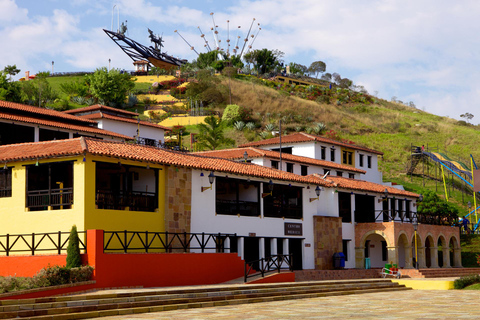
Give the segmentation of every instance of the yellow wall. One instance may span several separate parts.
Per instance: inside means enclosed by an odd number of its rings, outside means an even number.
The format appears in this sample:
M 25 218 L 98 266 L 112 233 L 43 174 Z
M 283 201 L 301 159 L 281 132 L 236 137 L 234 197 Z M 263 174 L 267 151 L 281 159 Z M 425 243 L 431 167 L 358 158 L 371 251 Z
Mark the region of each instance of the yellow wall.
M 166 81 L 173 80 L 177 78 L 175 76 L 171 76 L 161 75 L 157 77 L 156 75 L 147 75 L 145 76 L 136 76 L 136 81 L 139 82 L 143 82 L 150 83 Z
M 341 159 L 341 163 L 347 165 L 355 167 L 355 150 L 353 149 L 348 148 L 344 147 L 341 147 L 341 153 L 340 155 Z M 344 162 L 343 154 L 344 152 L 348 152 L 352 154 L 351 155 L 352 163 Z M 347 160 L 348 162 L 348 157 Z
M 102 229 L 108 231 L 121 231 L 125 230 L 134 231 L 152 231 L 161 232 L 165 231 L 165 222 L 164 218 L 165 198 L 164 177 L 165 173 L 164 166 L 159 165 L 149 164 L 151 168 L 159 168 L 158 190 L 159 198 L 158 203 L 159 209 L 155 212 L 131 211 L 118 210 L 98 209 L 95 206 L 95 162 L 91 160 L 105 162 L 118 163 L 119 159 L 114 159 L 96 156 L 87 156 L 85 183 L 86 188 L 85 193 L 86 198 L 85 205 L 85 229 Z M 142 167 L 146 167 L 147 163 L 123 160 L 120 160 L 122 164 Z
M 12 197 L 0 198 L 0 235 L 11 234 L 19 234 L 40 233 L 64 231 L 69 231 L 74 223 L 79 231 L 90 229 L 102 229 L 112 231 L 124 230 L 141 231 L 154 231 L 161 232 L 165 230 L 164 212 L 165 204 L 165 171 L 163 166 L 150 164 L 150 168 L 159 168 L 159 183 L 158 187 L 159 201 L 159 210 L 155 212 L 123 211 L 119 210 L 104 210 L 95 208 L 95 164 L 92 160 L 117 163 L 119 159 L 87 155 L 85 163 L 82 156 L 77 157 L 47 160 L 39 160 L 40 164 L 49 162 L 70 161 L 74 160 L 74 172 L 73 183 L 74 203 L 71 209 L 35 211 L 26 211 L 26 165 L 34 165 L 35 161 L 11 163 L 7 164 L 12 170 Z M 147 163 L 122 160 L 122 163 L 146 167 Z
M 159 123 L 160 125 L 168 127 L 172 127 L 178 125 L 186 126 L 187 125 L 195 125 L 200 123 L 204 123 L 204 119 L 208 116 L 189 116 L 185 117 L 181 116 L 182 117 L 170 117 Z

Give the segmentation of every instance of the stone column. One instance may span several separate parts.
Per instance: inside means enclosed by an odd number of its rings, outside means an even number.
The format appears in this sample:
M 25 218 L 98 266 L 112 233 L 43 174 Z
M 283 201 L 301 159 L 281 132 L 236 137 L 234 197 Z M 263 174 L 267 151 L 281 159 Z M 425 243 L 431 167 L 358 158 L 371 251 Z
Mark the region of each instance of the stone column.
M 431 266 L 431 268 L 439 268 L 438 259 L 438 247 L 434 246 L 436 247 L 430 247 Z
M 454 248 L 454 267 L 462 267 L 461 256 L 461 249 L 459 248 Z
M 259 259 L 265 258 L 265 238 L 259 238 Z
M 443 253 L 443 268 L 451 268 L 450 261 L 450 251 L 448 247 L 445 247 L 442 249 Z
M 224 251 L 225 253 L 229 253 L 231 252 L 230 248 L 231 244 L 230 237 L 226 237 L 224 243 Z
M 405 269 L 409 269 L 414 268 L 412 261 L 413 256 L 412 255 L 412 247 L 410 246 L 406 246 L 404 247 L 405 253 Z
M 277 239 L 278 238 L 272 238 L 270 239 L 271 251 L 272 255 L 277 255 L 282 254 L 278 252 Z
M 387 247 L 387 262 L 390 263 L 399 265 L 398 264 L 398 246 L 393 246 L 391 247 Z
M 416 248 L 418 249 L 418 268 L 426 268 L 425 250 L 425 247 L 420 247 Z
M 355 247 L 355 268 L 360 269 L 364 269 L 365 267 L 365 263 L 364 250 L 366 250 L 362 247 Z

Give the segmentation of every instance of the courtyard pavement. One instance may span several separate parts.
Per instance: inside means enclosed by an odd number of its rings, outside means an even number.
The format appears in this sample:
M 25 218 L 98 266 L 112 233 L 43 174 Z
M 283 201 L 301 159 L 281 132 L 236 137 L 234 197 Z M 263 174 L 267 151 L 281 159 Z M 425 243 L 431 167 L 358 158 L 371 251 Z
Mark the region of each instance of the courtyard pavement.
M 101 318 L 105 320 L 148 319 L 186 319 L 190 320 L 201 319 L 322 319 L 368 319 L 383 320 L 396 319 L 415 320 L 480 319 L 480 296 L 478 291 L 456 290 L 435 291 L 431 290 L 408 290 L 404 291 L 337 296 L 317 298 L 279 301 L 275 302 L 257 303 L 238 305 L 168 311 L 161 312 L 108 317 Z

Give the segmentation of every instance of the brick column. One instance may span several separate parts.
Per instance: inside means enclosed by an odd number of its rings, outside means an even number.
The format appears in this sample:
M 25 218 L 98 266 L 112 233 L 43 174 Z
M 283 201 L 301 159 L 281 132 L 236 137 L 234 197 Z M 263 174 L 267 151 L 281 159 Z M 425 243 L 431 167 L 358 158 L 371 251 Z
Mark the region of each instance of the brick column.
M 412 261 L 413 256 L 412 255 L 412 247 L 410 246 L 406 246 L 404 247 L 405 253 L 405 267 L 403 268 L 409 269 L 414 268 Z
M 454 267 L 462 267 L 461 258 L 461 249 L 459 248 L 455 248 L 454 251 Z
M 387 262 L 390 263 L 399 265 L 398 264 L 398 246 L 393 246 L 391 247 L 387 247 Z
M 360 269 L 364 269 L 365 267 L 365 261 L 364 252 L 365 248 L 361 247 L 355 247 L 355 268 Z

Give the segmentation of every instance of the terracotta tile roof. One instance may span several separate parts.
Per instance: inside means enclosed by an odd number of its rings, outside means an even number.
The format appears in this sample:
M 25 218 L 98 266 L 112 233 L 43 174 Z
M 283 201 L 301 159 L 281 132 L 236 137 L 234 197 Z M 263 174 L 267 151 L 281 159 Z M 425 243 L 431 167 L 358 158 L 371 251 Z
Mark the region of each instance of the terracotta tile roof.
M 20 161 L 69 156 L 77 156 L 83 154 L 100 155 L 140 161 L 193 168 L 208 171 L 215 171 L 263 178 L 268 179 L 288 181 L 348 190 L 357 190 L 382 194 L 386 188 L 390 194 L 398 196 L 419 197 L 414 193 L 366 181 L 331 176 L 324 179 L 319 175 L 315 174 L 307 176 L 302 176 L 249 163 L 237 162 L 230 160 L 178 152 L 147 146 L 80 137 L 75 139 L 62 140 L 17 144 L 0 146 L 0 164 L 7 162 Z
M 136 124 L 140 122 L 140 125 L 152 127 L 165 130 L 166 131 L 171 131 L 171 129 L 157 124 L 146 121 L 139 121 L 136 119 L 121 117 L 108 114 L 102 112 L 98 112 L 96 113 L 79 116 L 82 118 L 91 119 L 103 119 L 101 118 L 119 121 Z
M 84 153 L 96 155 L 100 155 L 147 162 L 187 167 L 209 171 L 216 171 L 262 178 L 267 179 L 280 180 L 303 183 L 317 183 L 321 186 L 330 187 L 331 183 L 324 180 L 320 181 L 313 177 L 307 176 L 306 177 L 274 169 L 252 164 L 241 163 L 229 160 L 208 157 L 178 152 L 146 146 L 94 139 L 82 137 L 74 139 L 17 144 L 0 146 L 0 163 L 24 160 L 31 160 L 64 156 L 69 156 L 80 155 Z
M 87 112 L 96 111 L 110 111 L 118 114 L 122 114 L 134 117 L 138 116 L 140 114 L 133 112 L 129 111 L 115 108 L 106 106 L 104 105 L 96 104 L 98 105 L 93 105 L 85 107 L 74 109 L 63 111 L 63 113 L 70 114 L 74 114 Z
M 47 120 L 41 118 L 3 113 L 0 112 L 0 119 L 3 119 L 16 122 L 27 123 L 46 126 L 50 127 L 63 129 L 96 135 L 119 138 L 127 140 L 133 140 L 133 138 L 128 136 L 110 131 L 105 130 L 94 127 L 78 125 L 74 124 L 70 124 L 59 121 Z
M 378 151 L 364 147 L 352 144 L 345 143 L 338 141 L 315 135 L 304 133 L 295 133 L 288 135 L 282 136 L 282 144 L 283 144 L 312 141 L 316 141 L 334 145 L 346 147 L 351 149 L 360 150 L 380 155 L 383 155 L 383 152 Z M 278 145 L 280 141 L 279 136 L 274 138 L 252 142 L 241 145 L 238 147 L 254 147 L 272 145 Z
M 280 159 L 280 154 L 279 152 L 250 147 L 240 148 L 216 150 L 210 151 L 196 152 L 195 154 L 208 156 L 229 159 L 243 159 L 245 150 L 247 153 L 249 158 L 259 158 L 266 157 L 274 159 Z M 307 157 L 300 156 L 282 153 L 282 160 L 324 167 L 365 174 L 366 171 L 349 166 L 328 161 L 315 159 Z
M 80 125 L 97 125 L 96 121 L 85 119 L 79 118 L 74 116 L 53 110 L 32 106 L 0 100 L 0 111 L 5 113 L 16 114 L 20 114 L 24 115 L 31 114 L 32 117 L 41 116 L 53 119 L 56 118 L 55 120 L 58 121 L 62 120 L 65 121 L 74 122 Z
M 415 193 L 376 183 L 366 181 L 335 176 L 329 176 L 325 179 L 334 183 L 335 187 L 338 189 L 354 190 L 361 191 L 365 191 L 383 194 L 386 188 L 388 191 L 389 195 L 398 196 L 418 197 L 419 195 Z M 314 174 L 310 176 L 312 176 L 318 179 L 322 179 L 322 175 Z

